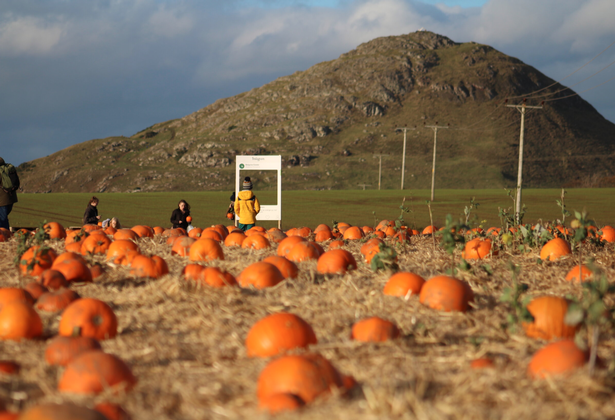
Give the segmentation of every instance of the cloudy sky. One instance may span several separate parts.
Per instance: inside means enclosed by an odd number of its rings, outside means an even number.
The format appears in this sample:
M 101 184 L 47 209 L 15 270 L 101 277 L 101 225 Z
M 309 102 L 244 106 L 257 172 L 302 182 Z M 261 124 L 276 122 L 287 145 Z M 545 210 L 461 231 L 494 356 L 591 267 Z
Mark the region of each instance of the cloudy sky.
M 0 156 L 15 164 L 42 157 L 79 142 L 116 135 L 129 136 L 153 124 L 187 115 L 223 97 L 231 96 L 323 61 L 331 60 L 373 38 L 408 33 L 422 28 L 445 35 L 458 42 L 474 41 L 490 45 L 535 67 L 556 80 L 566 77 L 593 59 L 590 63 L 562 82 L 577 91 L 606 118 L 615 122 L 615 74 L 615 65 L 588 78 L 615 61 L 615 45 L 594 58 L 615 41 L 615 4 L 610 0 L 214 0 L 1 0 L 0 8 Z

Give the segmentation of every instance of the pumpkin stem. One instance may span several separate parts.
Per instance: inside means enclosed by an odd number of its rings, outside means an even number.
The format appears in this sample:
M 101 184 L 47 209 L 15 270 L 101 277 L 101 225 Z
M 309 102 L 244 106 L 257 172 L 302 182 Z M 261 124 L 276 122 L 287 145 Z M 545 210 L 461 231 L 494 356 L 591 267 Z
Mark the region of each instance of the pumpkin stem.
M 72 333 L 72 337 L 79 337 L 81 336 L 82 328 L 79 326 L 75 326 L 73 329 Z

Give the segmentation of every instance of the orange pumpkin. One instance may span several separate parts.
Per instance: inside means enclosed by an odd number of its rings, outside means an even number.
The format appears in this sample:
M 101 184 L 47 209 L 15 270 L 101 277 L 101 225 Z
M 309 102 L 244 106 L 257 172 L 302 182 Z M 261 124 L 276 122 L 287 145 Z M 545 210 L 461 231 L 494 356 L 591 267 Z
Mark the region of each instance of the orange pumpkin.
M 286 258 L 294 262 L 300 262 L 310 260 L 317 260 L 322 253 L 322 249 L 316 243 L 309 241 L 303 241 L 295 244 L 289 251 L 286 255 Z
M 311 326 L 297 315 L 283 312 L 270 315 L 260 320 L 252 326 L 247 335 L 245 343 L 248 357 L 269 357 L 296 348 L 306 348 L 311 344 L 317 344 L 317 339 Z
M 153 226 L 154 235 L 162 235 L 165 229 L 159 226 L 155 226 L 154 228 Z
M 372 317 L 360 321 L 354 324 L 352 328 L 351 338 L 363 342 L 382 342 L 400 337 L 400 332 L 397 326 L 391 322 L 377 317 Z
M 356 240 L 360 239 L 364 237 L 364 233 L 362 229 L 356 226 L 354 226 L 347 228 L 343 233 L 343 239 L 346 240 Z
M 20 373 L 21 367 L 19 364 L 13 361 L 5 360 L 0 360 L 0 374 L 9 375 L 16 375 Z M 1 403 L 0 406 L 0 411 L 1 411 L 3 407 Z M 2 420 L 2 418 L 0 415 L 0 420 Z
M 202 272 L 205 267 L 202 266 L 198 264 L 187 264 L 182 271 L 182 275 L 184 276 L 186 280 L 191 280 L 200 281 L 201 272 Z
M 276 256 L 269 256 L 262 261 L 270 263 L 274 265 L 278 268 L 285 279 L 292 278 L 296 278 L 298 275 L 298 269 L 297 265 L 293 262 L 284 257 Z
M 14 301 L 4 305 L 0 310 L 0 339 L 18 341 L 35 338 L 41 336 L 43 327 L 41 319 L 37 312 L 32 308 L 31 304 L 25 303 L 21 301 Z
M 183 257 L 189 256 L 190 249 L 192 245 L 197 240 L 192 237 L 187 237 L 183 236 L 178 238 L 174 242 L 171 251 L 171 255 L 177 255 Z
M 342 248 L 347 244 L 342 240 L 334 240 L 329 243 L 328 249 L 330 250 L 334 249 L 338 249 Z
M 324 229 L 317 232 L 316 232 L 314 241 L 319 242 L 323 242 L 329 240 L 333 238 L 332 232 L 329 230 L 324 230 Z
M 284 278 L 279 269 L 275 265 L 261 261 L 252 264 L 248 266 L 241 272 L 237 278 L 237 280 L 241 287 L 247 288 L 245 287 L 253 286 L 258 289 L 261 289 L 274 286 L 283 281 Z
M 34 299 L 30 293 L 24 289 L 20 288 L 10 287 L 0 288 L 0 310 L 6 305 L 17 301 L 22 302 L 31 306 L 34 304 Z
M 88 408 L 75 405 L 71 403 L 64 403 L 60 404 L 52 403 L 42 403 L 29 408 L 20 413 L 19 419 L 22 420 L 84 420 L 109 420 L 100 412 Z
M 615 242 L 615 228 L 612 227 L 607 225 L 608 226 L 604 226 L 601 230 L 602 234 L 600 236 L 601 241 L 605 241 L 610 243 Z
M 271 416 L 285 411 L 291 411 L 296 410 L 304 406 L 304 402 L 297 396 L 289 393 L 278 393 L 280 394 L 275 394 L 262 398 L 259 402 L 259 409 L 268 411 Z
M 110 246 L 112 241 L 105 235 L 101 235 L 91 234 L 82 243 L 81 250 L 81 254 L 84 255 L 92 254 L 93 255 L 101 254 L 105 254 Z
M 212 239 L 218 242 L 223 242 L 223 238 L 221 234 L 218 231 L 211 228 L 206 228 L 208 229 L 203 230 L 200 235 L 200 238 L 207 238 Z
M 467 242 L 465 245 L 464 251 L 462 253 L 462 258 L 471 260 L 476 259 L 482 259 L 489 256 L 492 248 L 492 243 L 490 239 L 475 238 Z M 494 255 L 498 253 L 495 251 Z
M 233 275 L 220 269 L 216 267 L 206 267 L 201 271 L 199 280 L 209 285 L 209 286 L 217 288 L 229 286 L 237 286 L 237 281 Z
M 62 287 L 68 287 L 68 283 L 63 273 L 57 270 L 51 269 L 47 269 L 38 277 L 37 281 L 48 289 L 51 290 L 56 290 Z
M 121 257 L 125 255 L 130 251 L 138 251 L 139 249 L 138 245 L 134 241 L 127 239 L 115 239 L 109 246 L 107 253 L 107 261 L 116 261 Z
M 356 261 L 351 253 L 342 249 L 333 249 L 326 252 L 319 257 L 317 264 L 317 272 L 323 274 L 343 274 L 350 270 L 356 269 L 357 265 Z
M 51 268 L 62 273 L 68 283 L 77 282 L 89 282 L 93 281 L 91 271 L 82 259 L 72 258 L 69 255 L 65 257 L 56 259 Z M 65 253 L 61 255 L 67 254 Z
M 564 298 L 556 296 L 542 296 L 533 299 L 527 306 L 527 309 L 534 318 L 534 321 L 530 323 L 523 323 L 522 325 L 528 337 L 550 340 L 556 338 L 573 338 L 578 328 L 574 326 L 567 325 L 564 321 L 568 308 L 568 301 Z
M 259 401 L 276 394 L 289 393 L 297 396 L 307 403 L 314 401 L 317 397 L 329 394 L 335 389 L 343 389 L 344 387 L 342 375 L 335 369 L 327 359 L 318 354 L 304 354 L 302 355 L 291 355 L 281 357 L 269 363 L 263 370 L 259 376 L 257 386 L 257 394 Z
M 379 222 L 375 229 L 377 231 L 387 231 L 385 230 L 389 227 L 394 227 L 396 222 L 384 219 Z
M 94 409 L 99 412 L 103 414 L 108 420 L 131 420 L 131 417 L 120 405 L 108 402 L 103 402 L 95 405 Z
M 64 228 L 60 223 L 56 222 L 51 222 L 44 224 L 43 228 L 46 231 L 44 232 L 48 234 L 50 239 L 62 239 L 66 238 L 66 232 Z
M 131 268 L 130 275 L 139 278 L 158 278 L 169 273 L 168 267 L 165 260 L 160 257 L 155 255 L 151 257 L 143 256 L 145 255 L 136 255 L 131 262 Z
M 150 238 L 154 236 L 154 232 L 152 228 L 148 226 L 141 225 L 137 225 L 130 228 L 141 238 L 149 237 Z
M 422 230 L 422 234 L 425 235 L 431 235 L 436 231 L 439 229 L 435 226 L 431 225 L 426 227 Z
M 267 238 L 268 238 L 270 242 L 279 243 L 288 236 L 284 233 L 284 232 L 277 228 L 272 228 L 267 231 Z
M 284 239 L 278 244 L 277 255 L 286 257 L 291 248 L 297 243 L 306 241 L 306 239 L 300 236 L 294 236 L 290 235 Z
M 404 297 L 408 295 L 418 295 L 426 281 L 420 276 L 413 273 L 405 272 L 398 272 L 390 277 L 384 288 L 383 293 L 390 296 L 397 296 Z
M 241 247 L 242 243 L 246 237 L 246 235 L 242 232 L 234 232 L 228 234 L 224 241 L 224 245 L 228 247 Z
M 587 360 L 587 354 L 576 346 L 573 340 L 564 340 L 555 342 L 549 344 L 534 354 L 528 366 L 527 373 L 531 378 L 544 378 L 549 376 L 567 373 L 584 366 Z
M 252 235 L 246 237 L 243 241 L 241 247 L 245 249 L 265 249 L 271 246 L 268 240 L 265 236 L 257 235 Z
M 118 357 L 99 350 L 91 350 L 83 353 L 67 364 L 63 374 L 58 383 L 58 389 L 62 392 L 66 392 L 78 394 L 98 394 L 107 390 L 111 390 L 116 392 L 123 391 L 128 391 L 136 385 L 137 381 L 130 368 Z
M 446 312 L 454 311 L 465 312 L 470 308 L 469 303 L 473 301 L 474 296 L 472 291 L 468 284 L 462 281 L 452 277 L 441 275 L 429 279 L 422 287 L 419 298 L 420 302 L 430 308 Z
M 36 308 L 43 311 L 50 312 L 59 312 L 63 310 L 72 302 L 80 298 L 78 294 L 72 290 L 68 289 L 59 289 L 52 292 L 48 292 L 41 295 L 36 303 Z
M 576 265 L 566 274 L 565 280 L 578 283 L 583 282 L 589 281 L 589 279 L 593 274 L 591 270 L 585 265 L 580 266 Z
M 105 274 L 106 270 L 104 266 L 102 264 L 98 263 L 94 263 L 90 268 L 91 275 L 93 280 L 96 279 L 104 274 Z
M 546 243 L 542 248 L 540 254 L 540 258 L 543 260 L 547 260 L 554 261 L 564 256 L 571 254 L 571 250 L 569 245 L 564 239 L 560 238 L 554 238 Z
M 45 286 L 36 281 L 31 281 L 33 282 L 30 282 L 24 286 L 24 290 L 28 292 L 31 295 L 34 300 L 36 300 L 43 294 L 49 291 Z
M 59 335 L 66 336 L 76 336 L 91 337 L 100 340 L 116 337 L 118 324 L 117 319 L 112 309 L 105 303 L 97 299 L 91 298 L 82 298 L 74 301 L 64 310 L 58 328 Z
M 198 227 L 194 227 L 196 228 L 192 228 L 188 233 L 188 236 L 191 238 L 197 239 L 202 236 L 200 235 L 203 233 L 203 229 Z
M 379 245 L 383 243 L 385 243 L 379 238 L 373 238 L 368 240 L 362 245 L 360 249 L 360 253 L 365 256 L 366 256 L 372 247 Z
M 45 351 L 45 360 L 48 364 L 53 365 L 65 366 L 79 355 L 87 351 L 96 350 L 101 350 L 102 348 L 100 344 L 96 339 L 89 337 L 73 337 L 57 336 L 50 340 Z
M 208 238 L 202 238 L 197 241 L 193 243 L 190 249 L 189 256 L 190 261 L 207 261 L 219 259 L 224 261 L 224 254 L 218 242 L 212 239 Z
M 492 360 L 486 357 L 481 358 L 475 359 L 471 361 L 470 366 L 473 369 L 475 369 L 494 368 L 495 366 Z
M 113 235 L 113 239 L 116 240 L 129 240 L 134 241 L 138 239 L 139 239 L 139 235 L 133 230 L 124 228 L 122 229 L 118 229 Z
M 25 275 L 38 276 L 45 270 L 50 268 L 57 255 L 54 250 L 46 247 L 32 246 L 21 256 L 19 266 L 21 273 Z

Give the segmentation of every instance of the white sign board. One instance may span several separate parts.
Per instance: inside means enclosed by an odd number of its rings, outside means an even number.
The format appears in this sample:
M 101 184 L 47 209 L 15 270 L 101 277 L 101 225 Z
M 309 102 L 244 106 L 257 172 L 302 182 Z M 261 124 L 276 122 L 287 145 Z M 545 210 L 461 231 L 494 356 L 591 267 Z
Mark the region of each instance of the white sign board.
M 264 156 L 260 155 L 246 156 L 236 156 L 236 187 L 235 191 L 236 195 L 241 191 L 241 185 L 243 181 L 240 172 L 244 170 L 254 171 L 271 170 L 277 171 L 277 205 L 261 205 L 259 214 L 256 217 L 257 220 L 276 220 L 281 221 L 281 213 L 282 194 L 281 179 L 282 159 L 280 155 L 270 155 Z M 258 198 L 258 192 L 254 193 Z

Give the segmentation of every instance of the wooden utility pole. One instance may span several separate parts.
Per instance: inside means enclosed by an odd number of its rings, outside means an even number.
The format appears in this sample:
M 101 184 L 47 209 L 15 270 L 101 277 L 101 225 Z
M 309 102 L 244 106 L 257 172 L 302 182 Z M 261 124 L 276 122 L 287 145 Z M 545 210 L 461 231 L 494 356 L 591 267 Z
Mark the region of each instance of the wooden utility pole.
M 517 182 L 516 201 L 515 218 L 518 224 L 520 221 L 520 215 L 522 207 L 521 205 L 522 195 L 522 175 L 523 159 L 524 137 L 524 123 L 525 113 L 526 109 L 543 109 L 542 105 L 540 106 L 526 106 L 526 99 L 524 98 L 521 105 L 507 105 L 507 107 L 512 107 L 517 109 L 521 114 L 521 124 L 520 131 L 519 152 L 518 175 Z M 542 103 L 544 104 L 544 100 Z
M 424 126 L 427 128 L 431 128 L 434 132 L 434 139 L 433 154 L 432 173 L 431 196 L 431 201 L 434 202 L 435 190 L 435 175 L 436 159 L 437 137 L 437 133 L 438 129 L 448 129 L 450 125 L 444 126 L 439 126 L 437 121 L 435 126 Z
M 407 134 L 407 130 L 409 129 L 413 130 L 417 127 L 409 128 L 406 126 L 402 127 L 399 127 L 395 129 L 398 130 L 403 130 L 404 135 L 403 148 L 402 156 L 401 181 L 401 190 L 405 189 L 404 188 L 405 166 L 406 146 Z
M 385 156 L 390 156 L 387 154 L 377 154 L 373 156 L 375 157 L 379 157 L 379 166 L 378 185 L 378 190 L 382 189 L 381 188 L 381 182 L 382 164 L 382 157 Z

